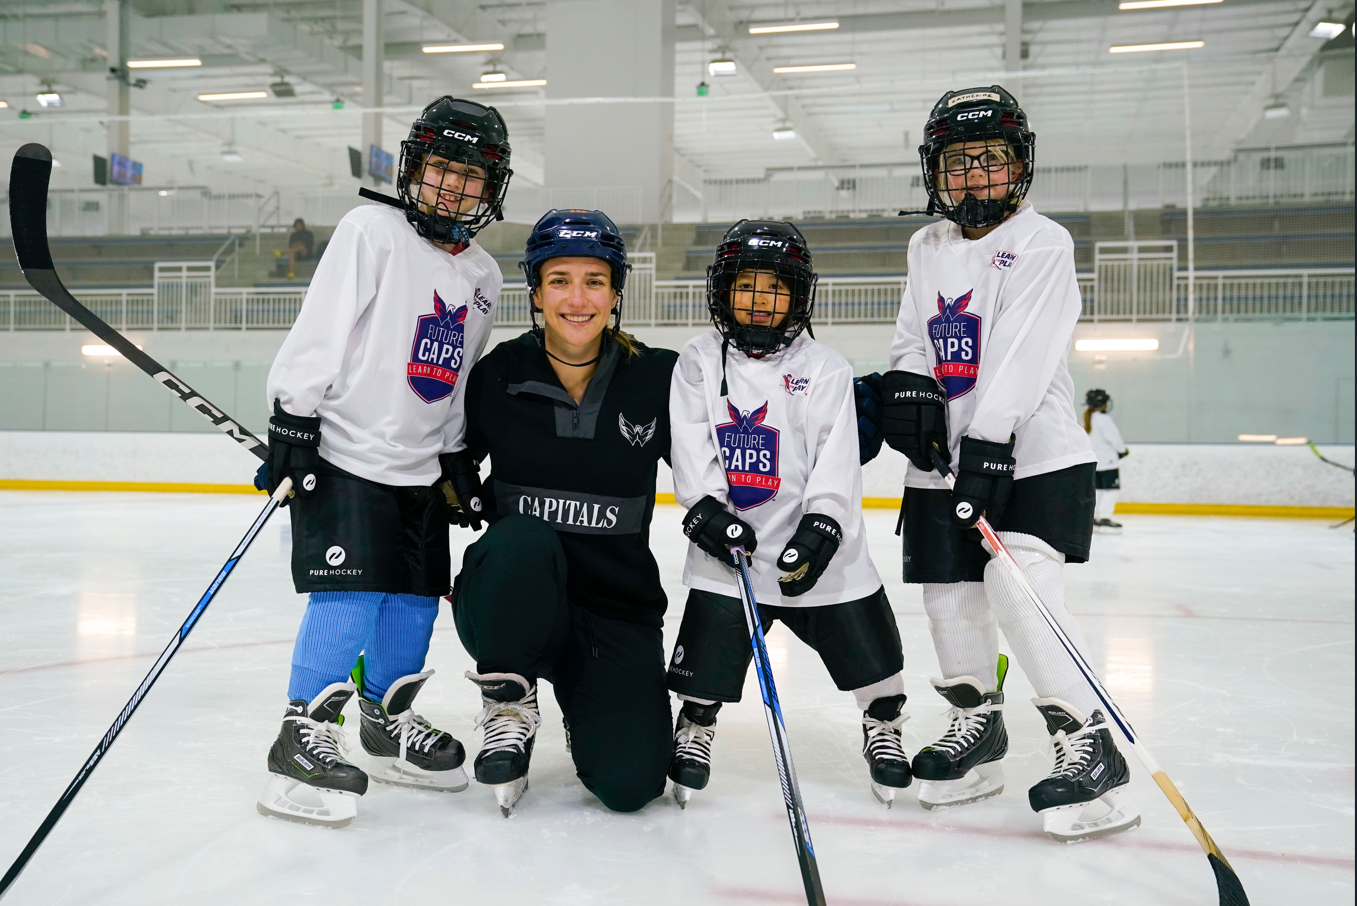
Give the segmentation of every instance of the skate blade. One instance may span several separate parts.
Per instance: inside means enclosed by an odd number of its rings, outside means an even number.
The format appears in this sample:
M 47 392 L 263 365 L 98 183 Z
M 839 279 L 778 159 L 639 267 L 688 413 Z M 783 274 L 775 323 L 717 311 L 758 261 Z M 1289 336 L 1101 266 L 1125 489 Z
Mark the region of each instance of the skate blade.
M 1141 825 L 1141 815 L 1124 788 L 1117 788 L 1090 802 L 1050 808 L 1042 811 L 1044 831 L 1056 841 L 1063 843 L 1079 843 L 1128 831 Z
M 883 785 L 873 781 L 871 784 L 871 790 L 876 799 L 883 804 L 890 810 L 893 806 L 893 802 L 895 795 L 895 788 Z
M 674 799 L 681 809 L 686 809 L 686 806 L 695 791 L 694 789 L 675 782 L 672 785 L 672 794 Z
M 298 823 L 331 828 L 341 828 L 350 824 L 356 816 L 359 796 L 351 792 L 313 787 L 299 781 L 279 775 L 271 775 L 256 805 L 259 814 Z
M 497 801 L 503 817 L 507 818 L 512 815 L 523 795 L 528 789 L 528 778 L 526 776 L 507 783 L 493 785 Z
M 973 769 L 957 781 L 921 781 L 918 796 L 920 805 L 926 810 L 949 808 L 962 806 L 1000 795 L 1004 790 L 1004 778 L 1001 762 L 992 762 Z
M 469 787 L 469 779 L 464 769 L 460 767 L 447 771 L 427 771 L 407 762 L 396 759 L 390 759 L 376 770 L 368 771 L 370 779 L 390 785 L 414 789 L 438 792 L 461 792 Z

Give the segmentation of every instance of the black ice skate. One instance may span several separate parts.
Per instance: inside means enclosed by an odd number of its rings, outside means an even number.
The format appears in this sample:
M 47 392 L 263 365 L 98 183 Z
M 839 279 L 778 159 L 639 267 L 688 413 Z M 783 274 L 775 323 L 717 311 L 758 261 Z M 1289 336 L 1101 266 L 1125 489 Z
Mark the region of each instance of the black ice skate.
M 862 716 L 863 742 L 863 756 L 869 766 L 872 793 L 888 808 L 892 807 L 896 789 L 908 787 L 912 780 L 911 765 L 902 745 L 901 730 L 903 723 L 910 717 L 902 711 L 906 698 L 904 694 L 874 699 Z
M 485 728 L 483 745 L 474 762 L 474 773 L 478 782 L 493 786 L 503 817 L 509 817 L 528 787 L 528 771 L 536 733 L 541 723 L 535 684 L 516 674 L 504 673 L 475 674 L 469 670 L 465 675 L 481 688 L 483 710 L 476 720 L 476 726 Z
M 1087 720 L 1071 705 L 1056 698 L 1037 698 L 1032 700 L 1044 717 L 1052 737 L 1056 760 L 1052 773 L 1029 790 L 1029 801 L 1033 810 L 1042 815 L 1045 832 L 1059 842 L 1077 842 L 1122 832 L 1140 825 L 1141 817 L 1126 788 L 1130 779 L 1127 764 L 1117 748 L 1101 711 L 1095 710 Z
M 464 749 L 460 742 L 447 733 L 436 729 L 424 718 L 412 710 L 413 701 L 425 682 L 435 671 L 429 671 L 400 678 L 391 685 L 380 703 L 358 697 L 361 716 L 360 739 L 363 749 L 378 762 L 379 768 L 371 773 L 371 779 L 388 784 L 426 790 L 456 792 L 467 789 L 469 782 L 462 765 L 465 759 Z
M 1123 530 L 1123 525 L 1109 518 L 1099 518 L 1094 521 L 1095 530 L 1104 534 L 1120 534 Z
M 711 766 L 711 748 L 714 738 L 714 728 L 721 703 L 706 705 L 685 700 L 676 723 L 674 743 L 674 753 L 668 773 L 673 783 L 672 794 L 681 808 L 685 808 L 693 792 L 704 789 L 709 782 Z
M 920 781 L 919 802 L 926 809 L 958 806 L 999 795 L 1005 789 L 1001 760 L 1007 754 L 1008 740 L 1002 714 L 1004 699 L 1002 687 L 1007 668 L 1007 657 L 1000 655 L 998 670 L 998 691 L 987 693 L 977 678 L 965 676 L 947 680 L 932 679 L 933 687 L 953 706 L 947 713 L 950 722 L 947 732 L 936 743 L 921 750 L 913 760 L 913 773 Z
M 269 779 L 256 807 L 260 814 L 297 822 L 337 828 L 346 826 L 356 817 L 358 799 L 367 791 L 368 777 L 362 770 L 344 760 L 343 755 L 347 748 L 340 711 L 355 691 L 353 683 L 335 683 L 325 688 L 312 702 L 294 701 L 289 703 L 279 735 L 268 753 Z

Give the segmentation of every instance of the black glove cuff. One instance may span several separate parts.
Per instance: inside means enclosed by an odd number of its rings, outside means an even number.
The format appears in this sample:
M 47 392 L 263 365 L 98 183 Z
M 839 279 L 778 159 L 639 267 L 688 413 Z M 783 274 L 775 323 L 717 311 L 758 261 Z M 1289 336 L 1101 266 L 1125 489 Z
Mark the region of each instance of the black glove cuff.
M 959 460 L 959 471 L 984 475 L 1013 478 L 1016 468 L 1016 462 L 1012 454 L 1015 442 L 1012 437 L 1008 443 L 996 443 L 963 436 L 960 443 Z
M 803 516 L 798 525 L 797 530 L 794 536 L 809 533 L 816 535 L 833 545 L 835 549 L 842 544 L 843 536 L 840 524 L 832 518 L 823 514 L 809 513 Z
M 726 510 L 724 506 L 711 496 L 705 496 L 688 510 L 682 524 L 682 532 L 691 540 L 696 541 L 696 536 L 704 524 L 710 520 L 717 512 Z
M 464 449 L 458 452 L 438 454 L 441 471 L 440 480 L 450 481 L 459 476 L 472 475 L 479 479 L 479 465 L 469 450 Z
M 940 406 L 946 406 L 946 394 L 936 380 L 932 376 L 900 371 L 891 371 L 883 375 L 881 382 L 881 399 L 884 406 L 896 404 L 930 404 Z
M 317 417 L 306 417 L 293 415 L 283 410 L 279 400 L 275 399 L 274 406 L 274 414 L 269 423 L 268 434 L 270 441 L 276 441 L 294 446 L 318 447 L 320 443 L 321 418 Z

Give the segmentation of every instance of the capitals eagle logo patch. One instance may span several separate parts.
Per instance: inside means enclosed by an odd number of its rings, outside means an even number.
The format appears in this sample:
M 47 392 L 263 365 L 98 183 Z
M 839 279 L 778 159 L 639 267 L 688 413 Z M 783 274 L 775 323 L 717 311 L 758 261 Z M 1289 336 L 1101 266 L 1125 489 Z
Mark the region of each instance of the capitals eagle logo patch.
M 652 439 L 657 427 L 657 416 L 648 425 L 633 424 L 627 421 L 624 415 L 619 411 L 618 424 L 621 434 L 631 445 L 642 447 Z

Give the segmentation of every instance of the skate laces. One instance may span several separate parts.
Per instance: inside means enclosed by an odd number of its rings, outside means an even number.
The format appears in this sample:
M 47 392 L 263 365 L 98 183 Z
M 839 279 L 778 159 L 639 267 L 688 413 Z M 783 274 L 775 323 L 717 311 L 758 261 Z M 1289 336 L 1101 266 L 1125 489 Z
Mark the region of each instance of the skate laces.
M 1069 734 L 1059 729 L 1050 739 L 1055 750 L 1056 762 L 1049 777 L 1072 777 L 1082 772 L 1093 752 L 1094 734 L 1101 726 L 1090 723 L 1079 730 Z
M 882 721 L 864 713 L 863 724 L 866 734 L 865 750 L 872 756 L 889 759 L 904 761 L 908 760 L 904 751 L 901 736 L 901 727 L 911 716 L 903 712 L 892 721 Z
M 945 712 L 950 721 L 948 729 L 942 738 L 933 744 L 930 748 L 944 750 L 949 754 L 956 754 L 966 749 L 976 742 L 986 726 L 988 715 L 997 708 L 992 702 L 987 702 L 972 709 L 954 707 Z
M 423 717 L 410 709 L 395 715 L 388 715 L 387 732 L 394 736 L 399 730 L 400 738 L 399 760 L 404 760 L 408 749 L 429 753 L 436 742 L 446 734 L 435 728 Z
M 338 723 L 315 721 L 309 718 L 297 717 L 291 719 L 301 723 L 300 732 L 302 743 L 308 753 L 325 763 L 327 767 L 333 767 L 335 763 L 342 761 L 349 748 L 345 732 Z
M 711 748 L 714 738 L 714 729 L 689 720 L 685 717 L 680 723 L 675 735 L 676 758 L 687 758 L 705 765 L 710 766 Z
M 518 702 L 501 702 L 486 700 L 484 709 L 475 721 L 474 727 L 484 727 L 485 733 L 482 751 L 513 749 L 523 751 L 527 740 L 534 736 L 542 721 L 536 702 L 535 690 Z

